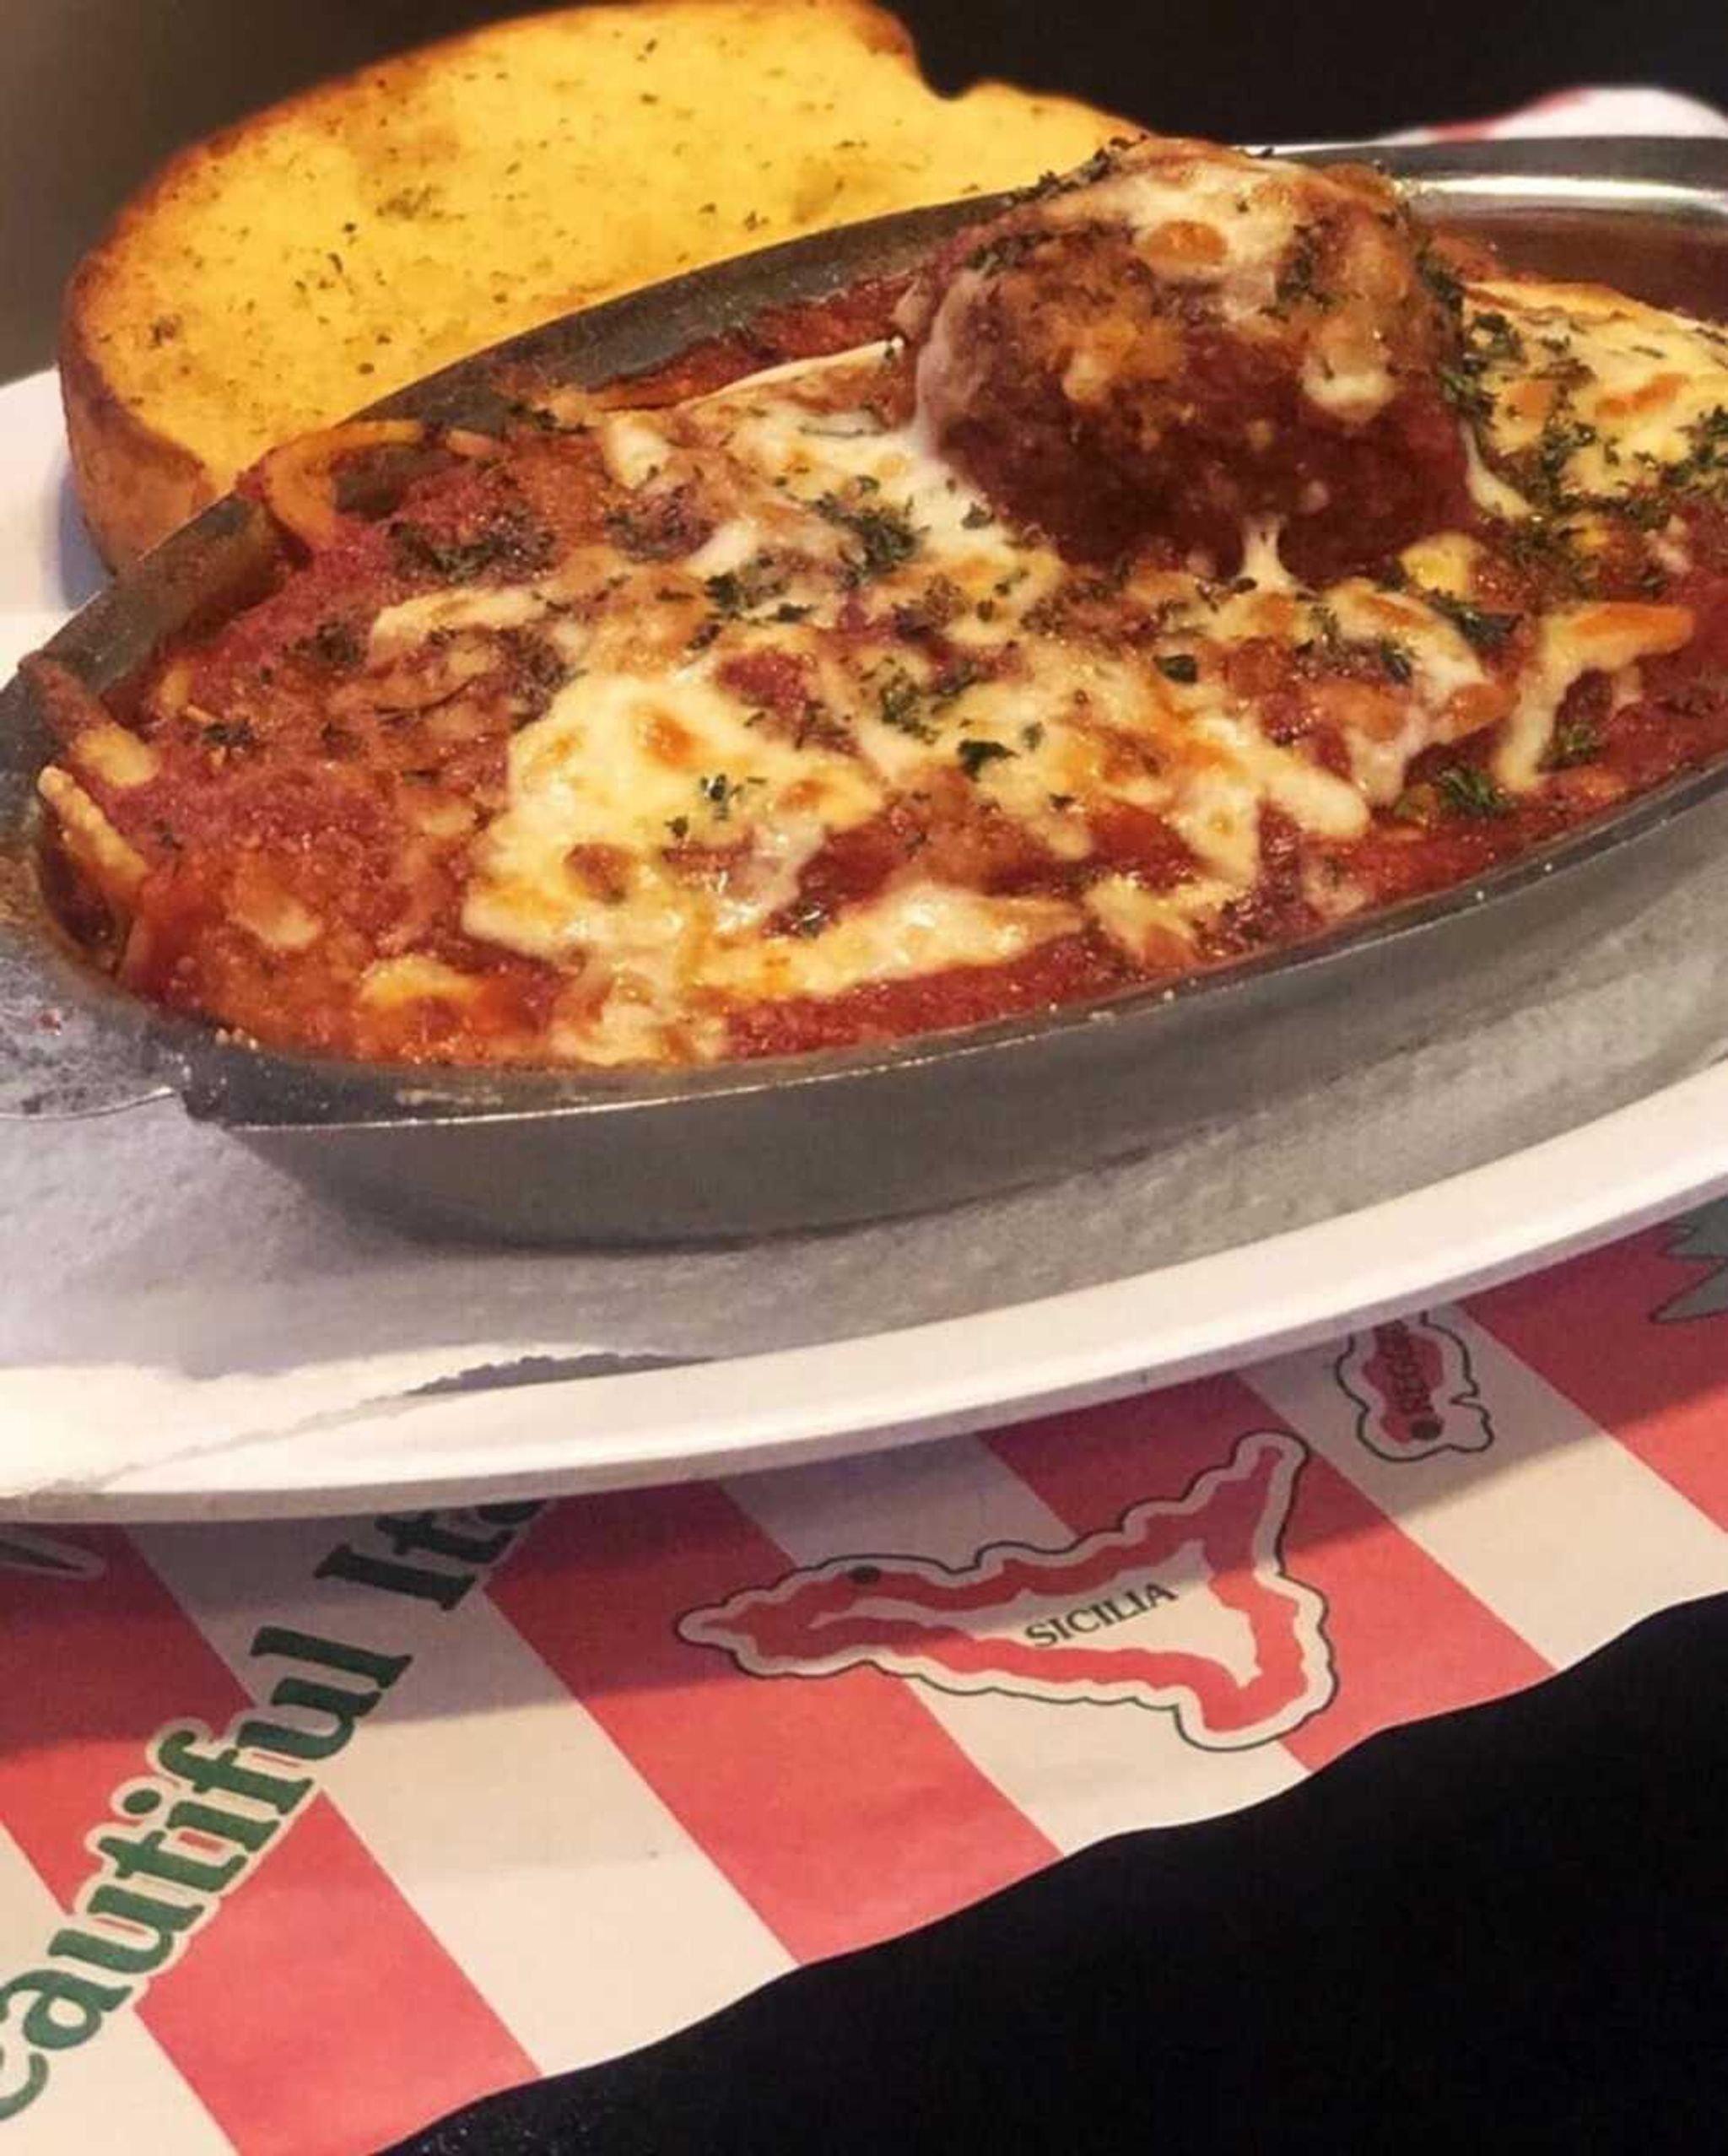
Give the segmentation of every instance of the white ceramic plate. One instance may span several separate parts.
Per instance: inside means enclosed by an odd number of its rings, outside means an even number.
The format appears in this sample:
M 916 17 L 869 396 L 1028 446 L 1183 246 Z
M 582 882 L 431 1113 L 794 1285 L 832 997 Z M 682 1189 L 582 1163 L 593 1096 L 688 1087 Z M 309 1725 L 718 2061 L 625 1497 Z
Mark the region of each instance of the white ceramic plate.
M 93 1370 L 87 1389 L 60 1369 L 56 1394 L 30 1369 L 0 1370 L 0 1502 L 43 1518 L 252 1516 L 355 1510 L 378 1502 L 461 1502 L 709 1475 L 879 1448 L 1005 1422 L 1252 1359 L 1345 1330 L 1354 1322 L 1479 1286 L 1661 1217 L 1728 1185 L 1728 1065 L 1717 1064 L 1571 1130 L 1383 1202 L 1158 1269 L 980 1312 L 818 1343 L 650 1370 L 428 1393 L 383 1376 L 346 1404 L 190 1427 L 159 1371 Z M 67 504 L 53 378 L 46 374 L 0 390 L 0 660 L 8 664 L 93 588 L 94 566 Z M 487 1258 L 474 1259 L 476 1292 L 485 1294 Z

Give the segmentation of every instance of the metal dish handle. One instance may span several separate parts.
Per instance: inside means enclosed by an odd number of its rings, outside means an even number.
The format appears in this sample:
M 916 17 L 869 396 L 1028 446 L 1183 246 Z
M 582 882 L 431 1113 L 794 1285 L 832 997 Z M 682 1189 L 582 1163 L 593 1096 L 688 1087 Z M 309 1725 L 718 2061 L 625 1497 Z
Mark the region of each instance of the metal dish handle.
M 38 773 L 57 748 L 40 700 L 21 674 L 0 693 L 0 1118 L 89 1116 L 140 1105 L 181 1089 L 184 1062 L 164 1038 L 161 1014 L 93 971 L 65 943 L 38 884 Z M 230 496 L 198 520 L 196 539 L 176 534 L 121 582 L 107 587 L 52 640 L 54 656 L 84 679 L 105 689 L 142 667 L 165 637 L 260 594 L 275 555 L 275 543 L 265 518 Z
M 35 881 L 35 772 L 47 753 L 41 715 L 20 681 L 0 694 L 0 1118 L 87 1116 L 141 1105 L 171 1091 L 169 1078 L 153 1070 L 153 1020 L 146 1008 L 114 990 L 58 948 Z
M 171 1096 L 176 1089 L 166 1076 L 154 1075 L 149 1068 L 147 1029 L 141 1022 L 127 1039 L 124 1029 L 93 1019 L 89 1012 L 44 1004 L 39 986 L 19 980 L 12 954 L 0 943 L 0 1119 L 87 1116 L 136 1107 Z

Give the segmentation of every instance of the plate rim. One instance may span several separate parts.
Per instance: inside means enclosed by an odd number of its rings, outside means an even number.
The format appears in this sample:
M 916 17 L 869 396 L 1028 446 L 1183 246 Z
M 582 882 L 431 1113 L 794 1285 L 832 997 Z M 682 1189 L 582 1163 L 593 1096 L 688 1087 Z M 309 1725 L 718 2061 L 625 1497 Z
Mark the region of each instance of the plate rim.
M 402 1501 L 451 1504 L 625 1489 L 858 1456 L 1011 1424 L 1264 1360 L 1432 1300 L 1450 1300 L 1618 1239 L 1728 1187 L 1728 1059 L 1567 1132 L 1376 1204 L 1218 1252 L 1042 1298 L 838 1341 L 648 1370 L 403 1399 L 190 1448 L 165 1461 L 0 1491 L 0 1511 L 68 1522 L 342 1516 Z M 53 369 L 0 383 L 0 442 L 16 408 L 35 413 L 57 394 Z M 5 602 L 8 554 L 53 524 L 57 504 L 37 502 L 0 547 L 0 615 L 42 612 Z M 1253 1323 L 1232 1319 L 1233 1300 L 1250 1267 L 1256 1276 Z M 0 503 L 13 490 L 0 462 Z M 0 1423 L 9 1418 L 0 1373 Z M 1173 1309 L 1145 1309 L 1154 1293 Z
M 804 1465 L 995 1429 L 1266 1360 L 1432 1301 L 1449 1300 L 1620 1239 L 1728 1187 L 1728 1059 L 1557 1137 L 1380 1203 L 1220 1252 L 1051 1296 L 850 1339 L 650 1370 L 402 1399 L 262 1433 L 213 1439 L 151 1467 L 64 1478 L 0 1503 L 48 1522 L 341 1516 L 402 1502 L 452 1505 L 611 1491 Z M 1008 1398 L 1000 1397 L 1002 1364 L 974 1353 L 954 1377 L 954 1347 L 986 1348 L 1049 1328 L 1065 1333 L 1065 1347 L 1030 1354 Z M 1165 1320 L 1164 1332 L 1125 1337 L 1135 1302 L 1153 1288 L 1184 1289 L 1211 1310 Z M 1250 1267 L 1261 1277 L 1261 1306 L 1281 1311 L 1245 1337 L 1223 1315 Z M 391 1464 L 393 1440 L 465 1430 L 463 1445 L 407 1468 Z M 280 1478 L 268 1463 L 320 1435 L 334 1441 L 312 1456 L 318 1478 Z M 845 1416 L 829 1411 L 834 1365 L 883 1366 L 873 1385 L 844 1386 Z M 1531 1183 L 1551 1192 L 1545 1225 L 1533 1236 L 1516 1202 Z M 1575 1159 L 1634 1160 L 1636 1170 L 1601 1184 L 1577 1174 Z M 197 1469 L 201 1460 L 240 1466 L 250 1457 L 261 1472 L 213 1486 Z M 1648 1146 L 1666 1124 L 1700 1133 L 1695 1151 Z M 647 1440 L 630 1408 L 660 1408 L 661 1434 Z M 904 1382 L 890 1366 L 897 1357 L 939 1375 Z M 1358 1253 L 1351 1265 L 1313 1262 L 1334 1243 Z M 1274 1294 L 1263 1286 L 1269 1263 L 1284 1284 Z M 743 1438 L 737 1425 L 754 1417 L 757 1434 Z

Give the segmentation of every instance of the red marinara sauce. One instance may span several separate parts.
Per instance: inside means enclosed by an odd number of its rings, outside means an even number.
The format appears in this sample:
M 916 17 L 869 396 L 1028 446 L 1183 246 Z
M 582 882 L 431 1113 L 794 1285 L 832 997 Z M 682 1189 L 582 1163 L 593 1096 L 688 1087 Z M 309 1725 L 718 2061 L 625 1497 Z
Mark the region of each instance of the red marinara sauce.
M 1069 926 L 995 963 L 954 962 L 815 993 L 693 998 L 688 1026 L 662 1035 L 660 1059 L 801 1054 L 1050 1010 L 1297 944 L 1352 915 L 1477 877 L 1728 748 L 1728 512 L 1705 492 L 1666 503 L 1672 570 L 1652 570 L 1650 501 L 1597 506 L 1593 551 L 1567 545 L 1559 513 L 1538 516 L 1544 542 L 1476 508 L 1463 482 L 1455 417 L 1432 382 L 1409 383 L 1367 430 L 1274 424 L 1254 468 L 1258 488 L 1324 496 L 1289 564 L 1310 586 L 1351 575 L 1399 592 L 1398 548 L 1416 532 L 1449 528 L 1477 544 L 1477 591 L 1451 616 L 1482 662 L 1484 711 L 1502 717 L 1547 611 L 1587 600 L 1656 602 L 1691 613 L 1689 640 L 1641 664 L 1631 694 L 1588 672 L 1561 701 L 1540 788 L 1514 793 L 1493 776 L 1494 725 L 1427 747 L 1354 838 L 1325 837 L 1271 802 L 1260 810 L 1256 878 L 1185 937 L 1153 923 L 1131 949 L 1083 903 L 1101 873 L 1157 902 L 1207 873 L 1191 835 L 1133 792 L 1164 753 L 1089 716 L 1110 798 L 1047 797 L 1048 815 L 1011 817 L 990 781 L 1035 744 L 964 730 L 964 697 L 1033 679 L 1028 643 L 1185 689 L 1215 680 L 1301 768 L 1347 780 L 1349 727 L 1397 704 L 1411 666 L 1395 638 L 1344 635 L 1311 590 L 1288 602 L 1288 631 L 1210 646 L 1205 623 L 1237 591 L 1236 499 L 1222 483 L 1233 426 L 1277 419 L 1287 392 L 1195 333 L 1188 354 L 1208 383 L 1205 426 L 1158 467 L 1171 513 L 1142 531 L 1112 487 L 1084 484 L 1107 429 L 1069 468 L 1051 457 L 1047 379 L 1010 376 L 969 455 L 983 483 L 1029 440 L 1031 467 L 1014 476 L 1029 547 L 1058 542 L 1060 579 L 986 655 L 957 627 L 1006 603 L 929 579 L 903 592 L 906 526 L 867 495 L 833 499 L 821 512 L 842 534 L 843 602 L 817 657 L 766 640 L 802 627 L 798 603 L 776 598 L 772 548 L 737 566 L 690 575 L 726 522 L 697 487 L 666 487 L 645 507 L 609 468 L 591 420 L 601 408 L 665 409 L 780 363 L 844 352 L 891 333 L 902 288 L 883 284 L 779 312 L 586 405 L 575 424 L 526 381 L 521 421 L 497 442 L 435 441 L 365 484 L 312 545 L 287 547 L 273 591 L 214 632 L 163 652 L 123 711 L 152 768 L 142 780 L 85 753 L 101 716 L 73 702 L 59 716 L 78 781 L 132 856 L 117 901 L 120 977 L 141 993 L 271 1046 L 392 1061 L 530 1065 L 582 1059 L 559 1043 L 610 991 L 580 947 L 537 956 L 474 933 L 463 915 L 475 846 L 509 804 L 511 748 L 574 676 L 556 632 L 605 607 L 606 590 L 528 624 L 434 630 L 396 658 L 370 641 L 383 609 L 507 590 L 608 548 L 653 592 L 683 651 L 720 643 L 716 677 L 765 740 L 856 758 L 858 714 L 835 708 L 825 668 L 844 662 L 872 720 L 923 742 L 958 727 L 953 759 L 805 851 L 760 932 L 789 948 L 843 923 L 911 876 L 996 899 L 1069 906 Z M 656 869 L 671 891 L 722 892 L 750 870 L 726 771 L 690 765 L 691 811 L 667 816 Z M 565 849 L 561 871 L 586 904 L 617 904 L 633 872 L 628 851 L 589 836 Z M 899 347 L 883 359 L 872 391 L 885 424 L 904 420 L 915 401 L 914 355 Z M 1198 597 L 1188 615 L 1147 594 L 1149 581 L 1193 572 Z M 361 989 L 391 965 L 410 992 L 377 999 Z M 763 635 L 722 644 L 743 615 Z M 683 754 L 668 720 L 663 755 Z

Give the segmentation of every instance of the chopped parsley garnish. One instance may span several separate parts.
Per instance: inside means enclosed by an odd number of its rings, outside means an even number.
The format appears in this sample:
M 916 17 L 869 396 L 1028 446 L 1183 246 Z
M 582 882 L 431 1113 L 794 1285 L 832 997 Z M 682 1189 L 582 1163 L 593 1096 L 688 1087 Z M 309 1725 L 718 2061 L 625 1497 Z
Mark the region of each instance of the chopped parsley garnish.
M 1539 515 L 1507 526 L 1498 543 L 1515 565 L 1537 575 L 1561 581 L 1566 587 L 1579 593 L 1585 591 L 1590 582 L 1587 566 L 1573 548 L 1574 529 Z M 1666 505 L 1659 521 L 1666 521 Z
M 828 521 L 848 531 L 857 543 L 857 551 L 842 556 L 848 581 L 855 584 L 888 574 L 910 560 L 919 550 L 919 534 L 910 521 L 909 505 L 898 511 L 886 506 L 848 505 L 832 494 L 821 496 L 813 505 Z
M 1488 772 L 1476 765 L 1461 764 L 1447 767 L 1436 775 L 1434 784 L 1442 802 L 1453 814 L 1477 819 L 1498 817 L 1509 813 L 1512 803 Z
M 1569 392 L 1593 379 L 1592 370 L 1569 347 L 1562 343 L 1549 347 L 1557 354 L 1548 364 L 1537 371 L 1537 378 L 1553 383 L 1563 392 Z
M 799 749 L 812 739 L 827 746 L 845 749 L 850 746 L 850 737 L 846 727 L 818 700 L 811 698 L 805 701 L 798 715 L 794 729 L 793 745 Z
M 982 504 L 975 504 L 965 511 L 961 521 L 964 527 L 971 530 L 980 529 L 989 525 L 994 521 L 991 511 Z
M 1022 726 L 1020 737 L 1023 747 L 1029 751 L 1035 750 L 1042 743 L 1045 734 L 1045 727 L 1041 722 L 1034 721 Z
M 449 581 L 467 581 L 499 568 L 527 575 L 549 567 L 557 552 L 551 534 L 534 522 L 524 511 L 506 511 L 481 532 L 468 538 L 437 538 L 408 520 L 392 520 L 387 529 L 399 569 L 410 575 L 431 575 Z
M 1627 518 L 1636 528 L 1645 532 L 1658 530 L 1666 524 L 1674 512 L 1674 503 L 1657 488 L 1640 488 L 1620 497 L 1615 505 L 1619 513 Z M 1684 487 L 1687 484 L 1683 465 L 1667 475 L 1669 482 Z
M 688 554 L 709 536 L 710 528 L 702 520 L 688 487 L 679 487 L 608 511 L 604 521 L 608 536 L 618 550 L 634 560 L 667 561 Z
M 1293 304 L 1304 301 L 1322 308 L 1332 304 L 1332 295 L 1318 284 L 1319 256 L 1318 235 L 1312 226 L 1298 226 L 1293 247 L 1279 270 L 1275 286 L 1275 313 Z
M 1563 393 L 1547 417 L 1529 457 L 1530 468 L 1526 489 L 1541 506 L 1554 512 L 1569 506 L 1571 498 L 1566 484 L 1566 467 L 1574 453 L 1598 440 L 1595 426 L 1575 419 Z
M 934 731 L 921 713 L 922 691 L 910 676 L 897 667 L 882 678 L 878 689 L 878 714 L 883 723 L 915 738 L 927 742 L 934 738 Z
M 1686 490 L 1728 490 L 1728 406 L 1717 405 L 1692 424 L 1687 430 L 1692 446 L 1687 457 L 1672 468 L 1669 475 L 1671 484 Z
M 246 750 L 256 746 L 256 735 L 248 720 L 241 718 L 232 720 L 214 720 L 202 724 L 200 728 L 200 738 L 204 747 L 212 748 Z
M 760 781 L 732 781 L 723 772 L 699 776 L 697 781 L 698 791 L 713 808 L 716 821 L 725 822 L 730 819 L 732 807 L 744 792 L 748 785 L 762 784 Z
M 688 817 L 679 814 L 667 820 L 666 828 L 675 841 L 682 842 L 688 837 L 690 827 Z
M 1548 770 L 1563 770 L 1595 760 L 1601 754 L 1604 743 L 1600 727 L 1585 717 L 1563 718 L 1556 727 L 1542 762 L 1542 768 Z
M 990 667 L 967 656 L 958 656 L 951 661 L 931 685 L 932 701 L 939 706 L 951 703 L 972 687 L 990 678 Z
M 1486 653 L 1499 650 L 1523 619 L 1519 613 L 1487 609 L 1450 594 L 1427 590 L 1422 595 L 1429 607 L 1448 619 L 1473 647 Z
M 1469 419 L 1487 419 L 1493 414 L 1494 401 L 1481 380 L 1478 370 L 1466 362 L 1455 366 L 1439 365 L 1435 373 L 1443 395 L 1454 409 Z
M 1413 664 L 1408 648 L 1396 639 L 1385 636 L 1377 640 L 1375 649 L 1382 670 L 1390 679 L 1401 685 L 1407 684 L 1413 678 Z
M 290 646 L 293 655 L 336 668 L 348 668 L 358 665 L 364 655 L 364 642 L 355 624 L 335 618 L 321 621 L 312 632 Z
M 932 579 L 915 599 L 894 608 L 891 622 L 897 636 L 909 640 L 926 637 L 946 627 L 965 607 L 965 595 L 951 578 L 939 575 Z
M 1463 286 L 1456 274 L 1448 267 L 1431 245 L 1423 245 L 1418 254 L 1418 268 L 1423 281 L 1434 298 L 1450 312 L 1456 315 L 1461 312 L 1464 296 Z
M 427 183 L 415 187 L 404 187 L 380 203 L 376 213 L 381 219 L 410 220 L 421 217 L 431 208 L 438 197 L 439 190 L 435 184 Z
M 1342 628 L 1336 612 L 1323 602 L 1311 601 L 1309 606 L 1310 615 L 1315 632 L 1315 636 L 1296 646 L 1299 654 L 1306 655 L 1319 647 L 1328 658 L 1336 658 L 1343 651 L 1344 641 Z
M 1525 356 L 1523 343 L 1514 326 L 1504 314 L 1490 311 L 1476 315 L 1467 327 L 1466 334 L 1472 347 L 1485 362 L 1521 363 Z
M 1474 316 L 1465 324 L 1463 347 L 1454 364 L 1440 365 L 1435 372 L 1444 397 L 1462 416 L 1472 420 L 1486 420 L 1493 416 L 1495 401 L 1482 379 L 1491 365 L 1501 362 L 1516 364 L 1524 359 L 1524 345 L 1516 330 L 1505 315 L 1489 310 Z
M 788 582 L 788 570 L 770 554 L 759 554 L 736 570 L 721 572 L 705 580 L 705 589 L 710 602 L 722 616 L 732 618 L 781 595 Z
M 975 781 L 985 766 L 993 762 L 1014 756 L 1015 752 L 1003 743 L 986 739 L 969 739 L 962 741 L 956 748 L 957 759 L 968 778 Z
M 1197 681 L 1199 675 L 1198 661 L 1192 654 L 1184 653 L 1157 654 L 1154 662 L 1160 673 L 1174 683 L 1191 685 Z

